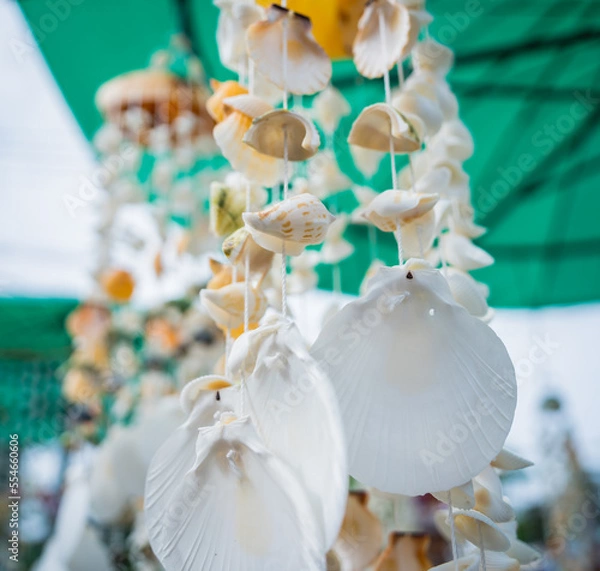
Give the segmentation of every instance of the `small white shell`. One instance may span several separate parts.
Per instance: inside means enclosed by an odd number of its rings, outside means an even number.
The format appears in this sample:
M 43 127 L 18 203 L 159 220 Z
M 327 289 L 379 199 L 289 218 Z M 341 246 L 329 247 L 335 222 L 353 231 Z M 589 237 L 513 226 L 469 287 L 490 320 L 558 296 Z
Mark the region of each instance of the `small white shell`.
M 457 538 L 462 541 L 466 540 L 481 548 L 491 551 L 498 551 L 503 552 L 509 549 L 510 545 L 510 539 L 501 529 L 501 528 L 488 517 L 474 510 L 454 510 L 454 516 Z M 439 510 L 434 517 L 435 523 L 441 533 L 446 537 L 450 537 L 449 510 Z M 480 545 L 480 532 L 483 539 L 483 545 Z
M 352 186 L 352 180 L 348 178 L 345 174 L 341 172 L 333 152 L 326 150 L 317 155 L 314 160 L 308 163 L 308 187 L 307 191 L 319 198 L 323 198 L 333 193 L 348 189 Z
M 246 35 L 248 54 L 254 61 L 257 71 L 278 87 L 295 94 L 304 95 L 313 94 L 324 89 L 331 79 L 332 71 L 331 61 L 321 46 L 316 42 L 312 33 L 312 25 L 309 19 L 277 5 L 273 4 L 267 9 L 267 20 L 257 22 L 248 28 Z M 284 50 L 284 39 L 287 33 L 287 50 Z M 284 63 L 284 51 L 287 51 L 287 61 Z
M 384 152 L 376 151 L 351 144 L 350 149 L 353 161 L 357 169 L 360 171 L 367 181 L 371 179 L 379 169 L 380 164 L 385 154 Z
M 279 183 L 284 178 L 284 166 L 283 161 L 263 155 L 243 142 L 244 137 L 252 125 L 253 114 L 264 110 L 266 104 L 256 97 L 242 95 L 226 99 L 234 110 L 224 120 L 215 126 L 213 133 L 216 142 L 224 156 L 230 163 L 234 169 L 240 172 L 250 180 L 265 186 L 273 186 Z
M 287 144 L 287 158 L 291 161 L 303 161 L 309 159 L 317 153 L 320 143 L 320 138 L 315 126 L 310 120 L 300 114 L 282 109 L 271 111 L 255 119 L 243 139 L 245 143 L 263 155 L 279 159 L 285 159 Z
M 225 239 L 222 245 L 222 251 L 232 264 L 237 266 L 244 271 L 246 260 L 246 256 L 249 256 L 249 261 L 250 275 L 257 273 L 263 276 L 268 272 L 272 265 L 274 256 L 273 252 L 266 250 L 258 245 L 252 237 L 247 228 L 242 227 Z
M 326 238 L 320 251 L 322 262 L 328 264 L 336 264 L 352 255 L 354 251 L 354 246 L 342 237 L 348 224 L 348 217 L 345 215 L 338 215 L 335 220 L 330 226 Z
M 422 194 L 414 192 L 401 190 L 387 190 L 375 197 L 363 211 L 363 216 L 373 223 L 376 227 L 385 232 L 394 232 L 400 223 L 408 223 L 421 217 L 432 209 L 440 197 L 436 194 Z
M 451 500 L 453 507 L 461 509 L 472 509 L 475 505 L 475 500 L 474 489 L 472 480 L 463 485 L 455 487 L 448 491 L 437 492 L 431 493 L 435 498 L 444 503 L 449 504 Z
M 386 153 L 390 153 L 390 135 L 395 153 L 408 153 L 421 149 L 421 144 L 415 130 L 401 114 L 390 105 L 379 103 L 370 106 L 364 109 L 355 121 L 348 138 L 348 144 L 354 145 L 372 150 Z
M 420 140 L 432 137 L 439 131 L 442 126 L 444 119 L 443 115 L 438 103 L 420 94 L 416 91 L 404 90 L 397 95 L 392 102 L 393 106 L 408 120 L 415 129 Z
M 342 118 L 351 114 L 351 106 L 341 92 L 332 86 L 331 85 L 314 98 L 311 111 L 315 120 L 327 134 L 333 134 L 336 130 Z
M 200 293 L 200 299 L 203 306 L 216 323 L 221 326 L 228 329 L 234 329 L 241 326 L 244 322 L 245 284 L 240 282 L 236 282 L 218 289 L 203 289 Z M 266 298 L 262 292 L 255 288 L 250 288 L 249 303 L 249 319 L 251 323 L 257 322 L 264 314 L 268 306 Z
M 454 54 L 451 49 L 430 38 L 428 38 L 416 44 L 412 52 L 412 59 L 415 70 L 421 71 L 422 70 L 432 72 L 442 76 L 446 76 L 454 64 Z
M 470 158 L 474 152 L 474 142 L 471 133 L 460 119 L 457 118 L 450 121 L 446 121 L 430 144 L 431 149 L 452 159 L 463 162 Z
M 308 193 L 304 193 L 287 199 L 257 213 L 244 213 L 243 218 L 246 226 L 257 243 L 264 248 L 277 253 L 281 253 L 285 241 L 287 255 L 299 255 L 308 244 L 319 244 L 324 240 L 329 226 L 335 219 L 319 199 Z
M 475 211 L 470 204 L 457 200 L 452 200 L 448 220 L 450 229 L 458 233 L 473 239 L 481 236 L 486 233 L 487 229 L 479 225 L 474 222 Z
M 474 245 L 467 237 L 454 233 L 444 233 L 440 239 L 440 248 L 442 256 L 449 264 L 465 271 L 486 267 L 494 263 L 494 258 L 482 249 Z
M 505 449 L 504 448 L 492 462 L 492 466 L 499 469 L 508 471 L 524 469 L 533 466 L 533 462 L 523 458 Z
M 374 0 L 368 3 L 358 23 L 358 29 L 353 46 L 354 62 L 360 74 L 370 79 L 381 77 L 388 71 L 402 58 L 411 39 L 410 35 L 411 25 L 409 10 L 404 6 L 392 0 Z
M 445 80 L 441 77 L 432 72 L 416 70 L 405 80 L 404 89 L 413 90 L 437 102 L 446 122 L 456 118 L 458 113 L 458 102 L 456 97 Z
M 493 315 L 493 311 L 489 307 L 486 300 L 486 297 L 476 281 L 467 273 L 456 268 L 448 267 L 442 272 L 447 280 L 454 299 L 468 311 L 472 315 L 481 319 L 487 323 Z

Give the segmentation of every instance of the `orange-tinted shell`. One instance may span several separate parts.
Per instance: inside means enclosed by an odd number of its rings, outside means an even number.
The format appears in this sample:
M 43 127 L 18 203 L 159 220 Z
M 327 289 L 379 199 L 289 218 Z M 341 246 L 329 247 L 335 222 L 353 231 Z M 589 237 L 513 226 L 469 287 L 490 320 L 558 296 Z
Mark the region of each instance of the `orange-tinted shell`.
M 102 273 L 100 278 L 100 282 L 104 291 L 112 301 L 123 303 L 129 301 L 135 289 L 135 282 L 132 276 L 128 271 L 120 269 L 109 269 Z

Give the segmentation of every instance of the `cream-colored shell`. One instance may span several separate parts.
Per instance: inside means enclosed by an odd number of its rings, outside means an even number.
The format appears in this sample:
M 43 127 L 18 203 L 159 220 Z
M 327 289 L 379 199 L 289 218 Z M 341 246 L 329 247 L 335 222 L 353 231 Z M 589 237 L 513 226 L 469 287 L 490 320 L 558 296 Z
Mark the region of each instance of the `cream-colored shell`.
M 395 108 L 406 118 L 415 129 L 420 140 L 434 136 L 441 129 L 444 119 L 443 115 L 438 103 L 414 91 L 405 90 L 400 92 L 394 99 L 392 103 Z
M 274 255 L 273 252 L 264 249 L 255 242 L 247 228 L 242 227 L 225 239 L 222 245 L 222 251 L 232 264 L 239 266 L 240 269 L 245 268 L 246 260 L 246 256 L 250 257 L 248 261 L 251 275 L 257 273 L 264 276 L 271 267 Z
M 375 197 L 363 211 L 363 216 L 371 222 L 379 229 L 385 232 L 394 232 L 400 223 L 409 223 L 421 217 L 432 209 L 440 197 L 436 194 L 422 194 L 410 191 L 400 190 L 387 190 Z
M 466 540 L 481 548 L 491 551 L 498 551 L 503 552 L 509 549 L 510 545 L 510 539 L 497 524 L 493 522 L 490 518 L 479 512 L 474 510 L 454 510 L 454 520 L 456 529 L 457 539 L 462 541 Z M 451 534 L 449 520 L 449 510 L 439 510 L 434 517 L 434 521 L 438 529 L 445 537 L 450 538 Z M 481 545 L 480 536 L 483 540 L 483 545 Z
M 379 103 L 370 106 L 364 109 L 355 121 L 348 138 L 348 144 L 386 153 L 390 153 L 390 136 L 392 140 L 394 153 L 408 153 L 421 149 L 421 144 L 415 130 L 409 122 L 396 110 L 390 105 Z
M 461 509 L 472 509 L 475 505 L 475 498 L 473 482 L 471 480 L 461 486 L 455 487 L 447 491 L 435 492 L 431 494 L 437 499 L 442 502 L 448 504 L 452 503 L 453 507 Z
M 522 469 L 533 466 L 533 462 L 521 457 L 516 454 L 503 448 L 496 458 L 492 461 L 491 465 L 496 468 L 509 471 Z
M 317 155 L 314 160 L 308 162 L 308 179 L 307 191 L 319 198 L 323 198 L 337 192 L 350 188 L 353 184 L 351 179 L 341 172 L 333 152 L 326 150 Z
M 350 256 L 354 253 L 354 246 L 342 237 L 348 224 L 348 216 L 344 214 L 337 216 L 335 220 L 329 227 L 326 238 L 320 251 L 322 262 L 328 264 L 337 264 Z
M 408 90 L 414 90 L 431 99 L 437 101 L 446 122 L 456 118 L 458 113 L 458 102 L 456 97 L 443 77 L 432 72 L 420 70 L 415 70 L 405 81 L 404 88 Z
M 435 137 L 431 142 L 431 148 L 439 154 L 444 154 L 450 158 L 459 161 L 465 161 L 473 155 L 474 151 L 474 142 L 471 133 L 460 119 L 456 118 L 450 121 L 446 121 Z
M 483 250 L 471 242 L 470 238 L 454 233 L 444 233 L 440 239 L 440 245 L 441 253 L 445 261 L 449 264 L 465 271 L 469 271 L 489 266 L 494 262 L 493 257 Z
M 257 71 L 278 87 L 295 94 L 304 95 L 313 94 L 324 89 L 331 79 L 332 65 L 326 53 L 315 40 L 312 31 L 310 19 L 274 4 L 267 10 L 267 19 L 253 24 L 248 28 L 246 35 L 248 54 L 253 60 Z M 287 34 L 287 61 L 284 63 L 284 39 Z
M 454 61 L 454 54 L 451 49 L 443 45 L 431 38 L 427 38 L 421 42 L 417 43 L 412 51 L 412 61 L 416 71 L 422 71 L 432 72 L 443 77 L 449 72 L 453 65 Z
M 392 0 L 372 0 L 366 7 L 358 23 L 358 30 L 354 40 L 353 49 L 354 62 L 360 74 L 370 79 L 381 77 L 388 71 L 405 55 L 405 51 L 411 40 L 411 24 L 409 10 L 404 6 Z
M 213 131 L 214 138 L 222 153 L 235 170 L 239 171 L 251 181 L 266 186 L 274 186 L 283 180 L 284 174 L 284 166 L 283 161 L 262 154 L 242 141 L 251 127 L 254 118 L 270 110 L 271 106 L 256 97 L 249 95 L 241 95 L 226 99 L 225 104 L 229 106 L 232 111 L 222 122 L 216 125 Z
M 335 218 L 327 209 L 320 200 L 307 192 L 287 199 L 259 212 L 253 213 L 244 213 L 243 218 L 246 226 L 257 243 L 265 249 L 278 253 L 282 252 L 284 242 L 286 247 L 286 255 L 299 255 L 308 244 L 320 244 L 325 238 L 328 228 Z
M 378 193 L 369 187 L 365 186 L 354 186 L 352 190 L 355 197 L 359 204 L 357 208 L 352 213 L 351 219 L 354 224 L 367 224 L 369 223 L 363 214 L 370 203 L 380 193 Z
M 281 109 L 271 111 L 253 120 L 252 126 L 244 136 L 243 141 L 261 154 L 278 159 L 285 159 L 287 147 L 287 158 L 291 161 L 303 161 L 309 159 L 317 153 L 320 143 L 320 137 L 313 123 L 301 114 Z
M 472 315 L 481 319 L 485 322 L 489 322 L 494 313 L 488 306 L 484 289 L 467 273 L 456 268 L 446 267 L 443 273 L 448 282 L 452 295 L 456 302 L 463 306 Z
M 200 293 L 201 303 L 208 313 L 218 325 L 228 329 L 234 329 L 241 326 L 244 322 L 245 283 L 236 282 L 216 290 L 203 289 Z M 252 323 L 257 322 L 264 314 L 267 308 L 267 301 L 263 293 L 259 290 L 255 288 L 250 288 L 249 303 L 249 321 Z
M 311 112 L 314 119 L 323 129 L 328 134 L 333 134 L 337 129 L 342 118 L 351 114 L 351 106 L 341 92 L 332 86 L 329 86 L 313 100 Z
M 350 149 L 353 161 L 356 167 L 362 174 L 366 181 L 369 181 L 375 174 L 378 170 L 381 162 L 385 155 L 383 152 L 361 147 L 351 144 Z

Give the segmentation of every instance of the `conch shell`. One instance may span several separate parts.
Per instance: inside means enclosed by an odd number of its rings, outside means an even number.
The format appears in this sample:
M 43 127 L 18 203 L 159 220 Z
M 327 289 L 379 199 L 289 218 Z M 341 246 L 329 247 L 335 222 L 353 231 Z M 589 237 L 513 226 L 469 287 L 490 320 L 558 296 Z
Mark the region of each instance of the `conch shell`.
M 280 88 L 299 95 L 313 94 L 324 89 L 329 82 L 332 74 L 332 66 L 328 56 L 314 38 L 310 19 L 273 3 L 267 10 L 267 19 L 251 24 L 246 33 L 248 54 L 252 58 L 259 73 Z M 287 61 L 284 63 L 284 39 L 287 35 Z
M 273 205 L 266 209 L 255 213 L 243 213 L 243 219 L 247 228 L 256 242 L 264 248 L 276 253 L 281 253 L 285 242 L 286 254 L 294 256 L 299 255 L 307 245 L 320 243 L 324 240 L 329 226 L 335 219 L 319 199 L 308 193 L 303 193 L 292 197 Z

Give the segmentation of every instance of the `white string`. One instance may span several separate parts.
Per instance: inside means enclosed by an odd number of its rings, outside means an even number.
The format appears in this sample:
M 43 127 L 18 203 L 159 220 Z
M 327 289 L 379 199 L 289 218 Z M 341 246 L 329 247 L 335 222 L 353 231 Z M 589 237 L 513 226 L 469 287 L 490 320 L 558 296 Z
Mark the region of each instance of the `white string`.
M 451 533 L 451 542 L 453 559 L 455 566 L 455 571 L 459 571 L 457 548 L 456 531 L 453 510 L 451 492 L 450 490 L 448 493 L 448 498 L 449 514 Z
M 402 242 L 401 229 L 400 220 L 398 219 L 395 232 L 394 233 L 395 238 L 396 238 L 398 249 L 398 253 L 399 265 L 402 265 L 404 261 L 403 256 L 403 249 Z
M 287 317 L 287 264 L 286 245 L 285 240 L 282 241 L 281 264 L 281 293 L 282 301 L 281 299 L 282 314 L 284 318 Z M 288 167 L 289 158 L 288 157 L 288 137 L 287 128 L 284 126 L 284 173 L 283 196 L 283 200 L 287 199 L 289 190 Z
M 483 535 L 481 523 L 479 520 L 478 523 L 479 540 L 480 546 L 480 567 L 481 571 L 487 571 L 484 542 L 483 541 Z

